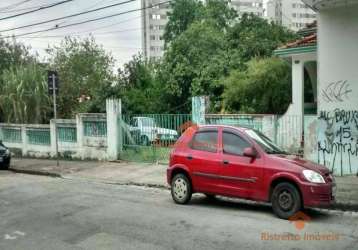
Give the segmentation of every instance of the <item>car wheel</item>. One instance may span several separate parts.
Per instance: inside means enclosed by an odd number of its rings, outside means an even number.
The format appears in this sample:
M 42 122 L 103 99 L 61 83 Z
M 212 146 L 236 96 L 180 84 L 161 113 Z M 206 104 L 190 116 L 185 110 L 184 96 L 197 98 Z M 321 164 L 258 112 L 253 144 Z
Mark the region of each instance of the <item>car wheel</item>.
M 150 144 L 149 141 L 148 137 L 144 135 L 142 136 L 141 137 L 141 144 L 144 146 L 148 146 Z
M 191 184 L 189 180 L 186 175 L 182 174 L 179 174 L 175 175 L 171 182 L 171 194 L 174 201 L 179 204 L 187 204 L 190 200 L 192 195 L 192 191 Z
M 288 219 L 299 211 L 301 210 L 301 199 L 300 194 L 296 187 L 290 183 L 285 182 L 277 184 L 274 189 L 271 197 L 272 207 L 275 214 L 280 218 L 284 219 Z

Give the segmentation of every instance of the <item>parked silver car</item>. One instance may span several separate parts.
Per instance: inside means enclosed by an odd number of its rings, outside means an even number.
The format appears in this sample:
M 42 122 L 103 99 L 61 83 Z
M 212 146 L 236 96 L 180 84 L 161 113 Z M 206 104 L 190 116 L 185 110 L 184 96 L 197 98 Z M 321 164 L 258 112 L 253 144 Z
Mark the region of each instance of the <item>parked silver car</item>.
M 131 129 L 139 129 L 140 133 L 140 138 L 141 144 L 145 145 L 149 145 L 157 141 L 176 141 L 178 137 L 178 132 L 174 130 L 160 127 L 158 126 L 153 118 L 149 117 L 133 117 L 131 121 L 130 122 Z

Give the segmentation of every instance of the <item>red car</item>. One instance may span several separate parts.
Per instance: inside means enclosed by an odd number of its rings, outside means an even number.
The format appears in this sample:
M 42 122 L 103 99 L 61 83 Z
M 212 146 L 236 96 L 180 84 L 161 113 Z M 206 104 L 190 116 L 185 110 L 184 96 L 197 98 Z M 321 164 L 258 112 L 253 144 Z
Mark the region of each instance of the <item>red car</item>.
M 185 204 L 189 202 L 193 192 L 203 193 L 210 197 L 217 195 L 235 197 L 258 201 L 271 202 L 275 214 L 280 218 L 288 219 L 305 207 L 315 207 L 328 206 L 334 202 L 335 181 L 327 168 L 323 166 L 286 153 L 273 143 L 270 139 L 260 132 L 252 129 L 217 125 L 191 126 L 178 140 L 171 153 L 169 167 L 167 171 L 167 180 L 171 187 L 172 198 L 176 203 Z

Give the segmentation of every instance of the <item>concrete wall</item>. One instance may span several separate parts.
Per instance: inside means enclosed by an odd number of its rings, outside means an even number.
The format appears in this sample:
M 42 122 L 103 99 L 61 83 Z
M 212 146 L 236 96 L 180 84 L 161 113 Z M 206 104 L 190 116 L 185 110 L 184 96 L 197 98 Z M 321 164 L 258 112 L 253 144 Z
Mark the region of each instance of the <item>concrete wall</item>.
M 68 128 L 75 130 L 75 133 L 70 141 L 63 138 L 58 138 L 58 150 L 60 157 L 71 159 L 88 159 L 107 160 L 107 135 L 103 136 L 98 136 L 94 134 L 90 136 L 84 134 L 84 121 L 96 123 L 106 121 L 106 114 L 78 114 L 75 120 L 71 119 L 65 119 L 51 120 L 50 125 L 26 124 L 0 124 L 0 137 L 4 142 L 5 145 L 12 149 L 11 151 L 16 154 L 27 157 L 44 158 L 51 158 L 56 156 L 56 130 Z M 36 137 L 39 141 L 30 140 L 31 135 L 29 133 L 34 131 L 43 131 L 46 135 Z M 5 130 L 9 131 L 10 130 L 21 136 L 14 140 L 14 138 L 10 139 L 5 137 Z
M 318 20 L 318 95 L 318 111 L 319 115 L 318 134 L 318 161 L 328 166 L 337 174 L 344 175 L 358 173 L 358 71 L 357 67 L 358 53 L 358 5 L 352 5 L 352 6 L 320 10 Z

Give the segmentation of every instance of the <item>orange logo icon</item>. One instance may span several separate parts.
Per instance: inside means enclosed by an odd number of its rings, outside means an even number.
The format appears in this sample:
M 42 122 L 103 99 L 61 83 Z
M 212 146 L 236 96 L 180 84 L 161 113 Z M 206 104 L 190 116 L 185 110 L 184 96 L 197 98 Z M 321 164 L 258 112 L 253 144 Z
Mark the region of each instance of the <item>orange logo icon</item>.
M 289 217 L 289 221 L 294 223 L 296 229 L 301 230 L 304 228 L 306 223 L 311 220 L 311 218 L 303 212 L 300 211 L 293 215 L 294 216 Z

